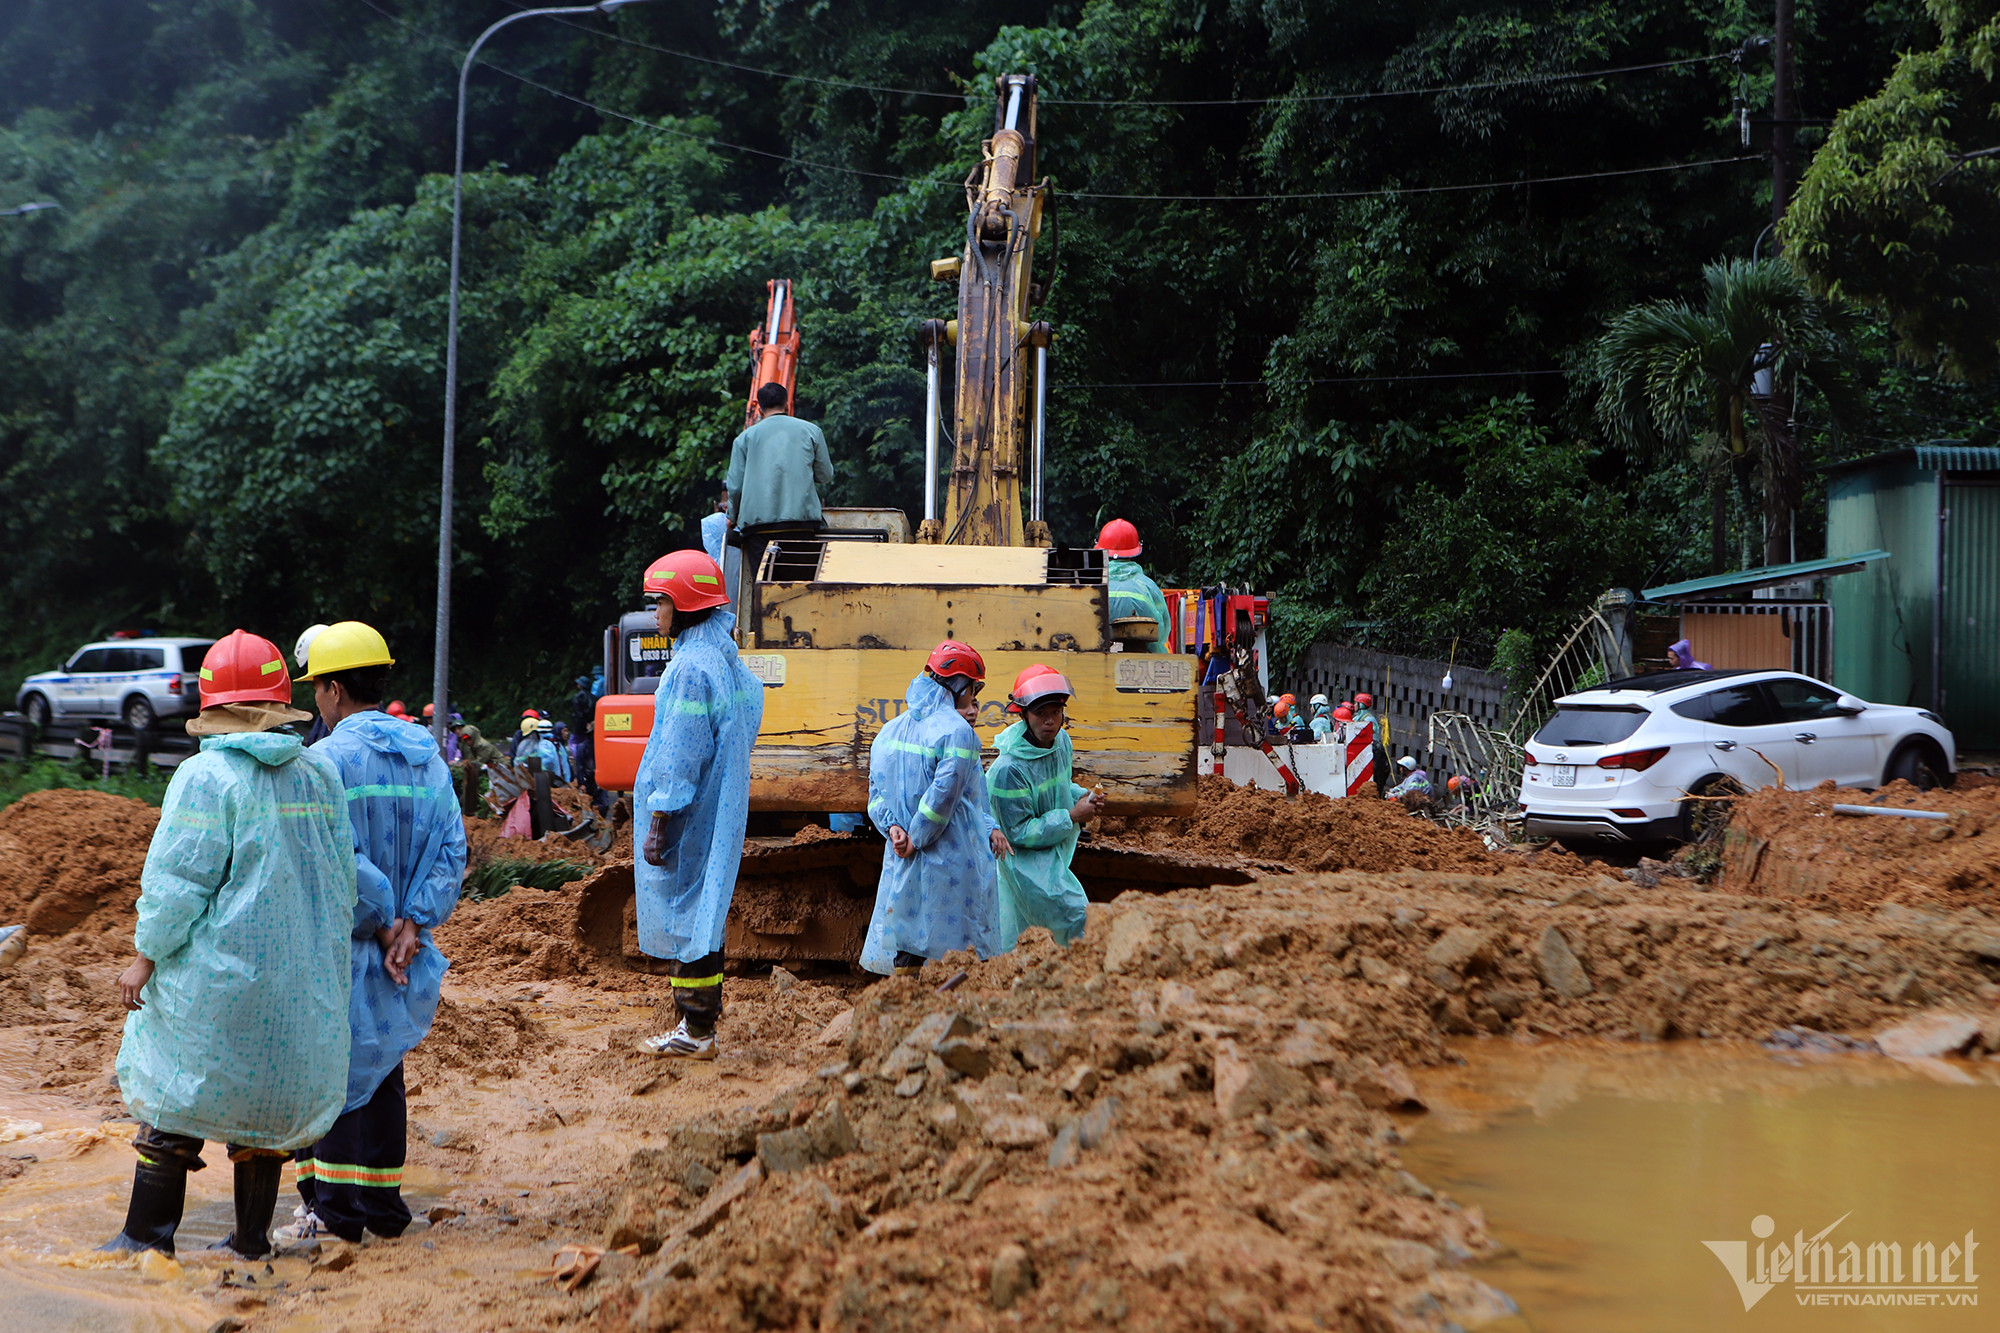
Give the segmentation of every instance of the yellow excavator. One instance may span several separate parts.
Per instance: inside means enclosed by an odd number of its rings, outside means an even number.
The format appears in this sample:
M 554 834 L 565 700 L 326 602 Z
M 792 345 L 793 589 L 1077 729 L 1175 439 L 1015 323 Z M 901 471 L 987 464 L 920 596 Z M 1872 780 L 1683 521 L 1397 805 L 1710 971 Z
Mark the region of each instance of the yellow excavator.
M 764 722 L 752 758 L 750 835 L 729 923 L 726 953 L 735 959 L 855 959 L 865 934 L 882 857 L 882 838 L 857 818 L 867 805 L 869 746 L 881 726 L 903 709 L 904 693 L 937 641 L 954 637 L 980 650 L 990 674 L 978 727 L 988 744 L 1006 724 L 1006 685 L 1029 663 L 1046 662 L 1077 687 L 1068 711 L 1078 781 L 1104 791 L 1108 813 L 1130 816 L 1189 812 L 1196 796 L 1196 657 L 1143 651 L 1168 626 L 1110 619 L 1104 552 L 1055 544 L 1044 519 L 1049 326 L 1033 317 L 1040 294 L 1032 264 L 1048 201 L 1046 182 L 1036 182 L 1036 85 L 1030 74 L 999 77 L 993 131 L 967 184 L 968 224 L 962 253 L 930 264 L 934 279 L 957 282 L 957 318 L 923 325 L 927 377 L 924 511 L 913 532 L 901 511 L 829 510 L 825 528 L 810 539 L 774 541 L 738 580 L 739 643 L 745 664 L 765 684 Z M 1091 840 L 1081 845 L 1074 868 L 1094 898 L 1129 888 L 1244 882 L 1250 873 L 1231 863 L 1179 859 Z M 580 930 L 593 951 L 638 965 L 629 863 L 602 872 L 585 890 Z M 942 365 L 955 352 L 956 385 L 949 471 L 940 457 Z M 650 720 L 620 718 L 641 745 Z

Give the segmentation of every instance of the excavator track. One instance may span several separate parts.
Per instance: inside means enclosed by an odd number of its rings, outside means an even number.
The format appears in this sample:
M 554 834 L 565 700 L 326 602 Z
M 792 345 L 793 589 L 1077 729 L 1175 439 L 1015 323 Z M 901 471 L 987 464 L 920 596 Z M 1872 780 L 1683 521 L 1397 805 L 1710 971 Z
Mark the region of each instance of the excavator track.
M 731 960 L 857 962 L 872 912 L 884 844 L 880 838 L 854 833 L 801 842 L 778 839 L 751 839 L 746 847 L 726 932 L 725 953 Z M 1182 888 L 1245 884 L 1266 874 L 1288 872 L 1281 863 L 1241 859 L 1176 856 L 1099 839 L 1080 844 L 1072 866 L 1091 901 L 1106 902 L 1128 891 L 1167 892 Z M 609 864 L 580 886 L 576 932 L 580 944 L 602 965 L 658 972 L 663 966 L 639 952 L 636 936 L 634 864 L 628 860 Z

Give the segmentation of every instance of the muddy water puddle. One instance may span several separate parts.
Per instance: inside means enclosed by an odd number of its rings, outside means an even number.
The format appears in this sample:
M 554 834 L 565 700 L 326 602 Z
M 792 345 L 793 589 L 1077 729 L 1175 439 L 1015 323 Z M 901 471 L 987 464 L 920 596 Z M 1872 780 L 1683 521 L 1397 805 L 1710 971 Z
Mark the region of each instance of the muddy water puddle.
M 1421 1181 L 1485 1212 L 1508 1256 L 1481 1266 L 1478 1275 L 1515 1298 L 1522 1314 L 1497 1327 L 1549 1333 L 1764 1333 L 1770 1331 L 1941 1333 L 2000 1327 L 2000 1065 L 1953 1063 L 1958 1083 L 1878 1057 L 1779 1055 L 1753 1047 L 1687 1043 L 1641 1047 L 1575 1044 L 1530 1046 L 1488 1040 L 1459 1046 L 1468 1063 L 1419 1078 L 1432 1113 L 1406 1124 L 1405 1164 Z M 1793 1275 L 1794 1252 L 1805 1255 L 1803 1274 Z

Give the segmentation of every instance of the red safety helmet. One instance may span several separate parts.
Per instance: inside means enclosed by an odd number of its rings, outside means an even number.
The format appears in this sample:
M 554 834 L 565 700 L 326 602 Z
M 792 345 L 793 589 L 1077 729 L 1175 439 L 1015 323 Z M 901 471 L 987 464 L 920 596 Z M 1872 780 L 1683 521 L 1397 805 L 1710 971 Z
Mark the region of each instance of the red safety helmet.
M 1135 525 L 1123 519 L 1114 519 L 1107 522 L 1100 531 L 1096 546 L 1111 556 L 1129 558 L 1139 556 L 1143 549 Z
M 1352 711 L 1344 705 L 1333 710 L 1332 716 L 1337 720 L 1341 722 L 1348 722 L 1352 720 L 1353 716 Z
M 1010 690 L 1006 708 L 1006 712 L 1018 714 L 1021 710 L 1018 699 L 1025 684 L 1037 676 L 1053 672 L 1053 668 L 1038 662 L 1029 665 L 1018 673 Z
M 424 704 L 422 711 L 422 716 L 426 718 L 430 718 L 435 716 L 435 704 L 433 702 Z
M 1362 707 L 1372 707 L 1373 701 L 1372 695 L 1365 693 L 1357 693 L 1354 697 L 1354 702 Z
M 646 595 L 668 597 L 677 610 L 692 611 L 729 604 L 729 600 L 721 567 L 702 550 L 686 549 L 670 553 L 656 560 L 646 571 L 643 584 Z
M 1024 679 L 1017 679 L 1010 711 L 1021 712 L 1053 698 L 1069 699 L 1075 691 L 1065 675 L 1045 666 L 1040 672 Z
M 983 683 L 985 678 L 985 666 L 979 654 L 967 644 L 953 640 L 945 640 L 933 649 L 927 660 L 926 669 L 941 681 L 960 676 Z
M 533 708 L 524 709 L 521 715 L 523 719 L 530 718 L 539 718 L 542 716 L 540 712 Z
M 283 655 L 271 641 L 239 629 L 213 644 L 204 656 L 199 673 L 199 697 L 202 708 L 235 702 L 266 701 L 291 704 L 292 686 Z
M 398 699 L 390 701 L 383 710 L 390 715 L 400 717 L 407 717 L 407 710 L 404 702 Z

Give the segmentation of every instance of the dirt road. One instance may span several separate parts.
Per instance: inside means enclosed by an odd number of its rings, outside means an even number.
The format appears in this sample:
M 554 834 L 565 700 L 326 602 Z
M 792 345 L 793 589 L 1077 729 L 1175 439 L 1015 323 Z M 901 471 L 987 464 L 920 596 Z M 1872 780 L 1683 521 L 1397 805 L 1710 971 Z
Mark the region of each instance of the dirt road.
M 718 1063 L 672 1068 L 632 1049 L 664 1023 L 665 979 L 607 967 L 578 945 L 574 886 L 465 904 L 439 937 L 455 964 L 436 1031 L 410 1060 L 413 1192 L 435 1221 L 403 1238 L 246 1276 L 189 1255 L 226 1227 L 226 1170 L 198 1174 L 180 1271 L 95 1270 L 83 1255 L 117 1227 L 131 1164 L 111 1070 L 120 1024 L 110 981 L 125 958 L 131 903 L 115 838 L 0 885 L 0 916 L 32 909 L 51 891 L 88 911 L 35 946 L 0 986 L 0 1117 L 44 1128 L 0 1149 L 0 1311 L 83 1309 L 99 1328 L 204 1329 L 227 1317 L 253 1330 L 1057 1327 L 1438 1329 L 1505 1317 L 1510 1302 L 1465 1267 L 1495 1249 L 1484 1218 L 1403 1171 L 1398 1122 L 1421 1112 L 1408 1070 L 1454 1060 L 1448 1040 L 1757 1041 L 1872 1032 L 1938 1007 L 1972 1015 L 1956 1043 L 1974 1056 L 2000 1046 L 2000 931 L 1990 882 L 1928 897 L 1910 890 L 1801 897 L 1766 876 L 1727 893 L 1673 878 L 1647 889 L 1561 856 L 1535 865 L 1413 822 L 1391 826 L 1400 857 L 1450 868 L 1375 866 L 1097 905 L 1084 941 L 1060 951 L 1039 934 L 1002 959 L 933 963 L 919 979 L 731 978 Z M 45 866 L 59 838 L 54 809 L 0 812 L 0 850 Z M 576 1292 L 558 1291 L 546 1269 L 568 1243 L 616 1250 Z M 1280 808 L 1258 836 L 1299 844 L 1314 831 Z M 1969 809 L 1950 835 L 1969 848 L 1991 835 Z M 1954 1059 L 1945 1074 L 1981 1078 L 1990 1064 Z M 1218 849 L 1276 855 L 1276 843 Z

